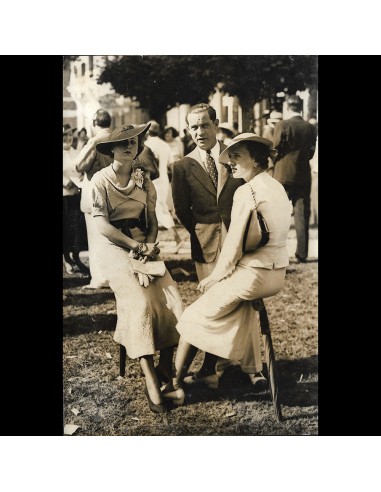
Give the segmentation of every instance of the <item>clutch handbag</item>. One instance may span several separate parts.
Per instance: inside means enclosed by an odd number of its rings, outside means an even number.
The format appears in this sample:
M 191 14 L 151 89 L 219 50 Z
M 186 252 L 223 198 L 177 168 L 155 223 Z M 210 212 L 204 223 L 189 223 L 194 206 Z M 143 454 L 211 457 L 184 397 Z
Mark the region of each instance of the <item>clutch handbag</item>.
M 257 203 L 255 197 L 255 193 L 250 184 L 249 185 L 255 205 L 255 207 L 250 213 L 243 237 L 243 243 L 242 250 L 245 254 L 253 251 L 263 246 L 268 243 L 269 239 L 269 230 L 265 220 L 261 212 L 257 208 Z
M 137 273 L 141 273 L 153 276 L 164 276 L 166 269 L 164 261 L 160 260 L 154 261 L 148 261 L 145 263 L 133 258 L 130 258 L 131 264 L 133 268 L 133 271 Z

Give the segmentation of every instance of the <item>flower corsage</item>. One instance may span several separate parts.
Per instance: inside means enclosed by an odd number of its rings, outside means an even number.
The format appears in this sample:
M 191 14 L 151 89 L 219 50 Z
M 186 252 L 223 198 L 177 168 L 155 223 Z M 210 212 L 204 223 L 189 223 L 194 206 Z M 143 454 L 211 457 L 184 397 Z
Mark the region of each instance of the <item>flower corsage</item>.
M 131 173 L 131 178 L 134 182 L 136 187 L 145 191 L 146 191 L 145 184 L 145 182 L 148 176 L 144 169 L 141 166 L 133 164 L 132 175 Z

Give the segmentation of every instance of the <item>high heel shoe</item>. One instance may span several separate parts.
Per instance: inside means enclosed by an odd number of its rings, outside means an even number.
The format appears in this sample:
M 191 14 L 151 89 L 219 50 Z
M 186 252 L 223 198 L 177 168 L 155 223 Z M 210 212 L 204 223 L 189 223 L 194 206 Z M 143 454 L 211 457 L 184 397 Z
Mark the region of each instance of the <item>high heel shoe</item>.
M 185 396 L 184 390 L 181 388 L 174 389 L 173 385 L 172 383 L 168 383 L 161 388 L 162 394 L 164 399 L 171 400 L 174 405 L 179 406 L 183 405 L 184 404 Z
M 147 386 L 145 386 L 145 395 L 147 398 L 149 405 L 150 410 L 155 413 L 161 414 L 166 412 L 166 407 L 164 403 L 156 404 L 153 403 L 149 395 Z
M 198 375 L 197 374 L 190 376 L 185 377 L 183 381 L 186 384 L 190 386 L 194 385 L 198 385 L 202 384 L 206 385 L 209 389 L 217 389 L 219 384 L 219 377 L 217 373 L 211 375 L 203 377 L 198 377 Z

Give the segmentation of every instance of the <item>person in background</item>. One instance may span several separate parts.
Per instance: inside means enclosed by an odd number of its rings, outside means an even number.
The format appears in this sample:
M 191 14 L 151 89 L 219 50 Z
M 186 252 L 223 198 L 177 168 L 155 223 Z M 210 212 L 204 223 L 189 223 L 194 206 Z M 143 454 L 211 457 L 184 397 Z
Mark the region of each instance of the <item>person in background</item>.
M 233 127 L 232 127 L 227 123 L 220 123 L 218 127 L 217 139 L 222 143 L 226 145 L 228 145 L 229 144 L 236 133 Z
M 90 138 L 74 160 L 74 164 L 77 172 L 84 174 L 82 185 L 81 210 L 84 214 L 86 223 L 88 245 L 89 263 L 91 279 L 90 283 L 81 288 L 88 289 L 109 288 L 109 284 L 102 274 L 98 266 L 97 251 L 100 238 L 100 234 L 92 216 L 91 180 L 96 172 L 108 166 L 112 162 L 112 158 L 96 151 L 96 144 L 108 138 L 111 132 L 111 116 L 105 109 L 98 109 L 94 115 L 92 121 L 94 136 Z
M 168 172 L 169 181 L 171 184 L 173 172 L 173 166 L 178 160 L 184 156 L 184 146 L 182 142 L 179 137 L 179 133 L 177 131 L 174 127 L 166 127 L 163 133 L 163 137 L 165 142 L 170 146 L 172 155 L 171 161 L 169 165 Z M 175 214 L 172 191 L 170 186 L 169 190 L 167 202 L 168 207 L 174 220 L 175 221 L 180 222 L 179 221 Z
M 156 413 L 164 413 L 166 409 L 164 398 L 161 391 L 161 379 L 167 380 L 171 377 L 173 352 L 179 337 L 176 328 L 177 321 L 182 312 L 182 301 L 175 284 L 167 269 L 162 277 L 151 277 L 144 273 L 136 275 L 132 267 L 131 256 L 137 257 L 144 262 L 154 260 L 160 251 L 157 247 L 158 224 L 155 211 L 156 199 L 156 190 L 144 167 L 137 159 L 144 146 L 144 135 L 148 130 L 148 125 L 128 125 L 116 128 L 110 134 L 108 139 L 96 145 L 96 151 L 113 159 L 110 165 L 95 173 L 91 181 L 92 193 L 92 213 L 102 239 L 99 250 L 99 266 L 115 295 L 117 311 L 117 324 L 113 340 L 125 347 L 129 358 L 138 358 L 145 377 L 145 392 L 150 410 Z M 159 364 L 154 368 L 154 354 L 160 350 Z M 143 211 L 144 225 L 140 224 Z
M 184 128 L 183 131 L 184 135 L 181 139 L 182 142 L 184 146 L 184 155 L 186 155 L 188 154 L 196 148 L 196 145 L 193 140 L 187 128 Z
M 89 139 L 87 136 L 87 132 L 86 128 L 82 128 L 82 129 L 78 131 L 77 143 L 76 150 L 79 151 L 85 146 Z
M 268 140 L 273 141 L 274 130 L 277 123 L 283 119 L 283 114 L 280 112 L 273 110 L 269 115 L 269 117 L 265 126 L 264 127 L 263 134 L 263 138 L 267 138 Z M 274 166 L 273 162 L 271 158 L 269 158 L 268 167 L 267 171 L 273 178 L 274 170 Z
M 156 121 L 152 120 L 148 122 L 150 127 L 145 143 L 146 146 L 150 148 L 159 162 L 159 170 L 160 174 L 158 179 L 152 180 L 157 192 L 156 212 L 159 226 L 165 228 L 171 233 L 176 244 L 173 253 L 177 253 L 182 246 L 182 241 L 180 235 L 176 229 L 174 220 L 168 206 L 168 198 L 170 191 L 170 185 L 168 171 L 172 158 L 171 147 L 159 137 L 160 131 L 160 126 Z
M 200 281 L 198 288 L 204 294 L 184 310 L 177 325 L 180 336 L 175 362 L 176 373 L 172 381 L 168 383 L 164 392 L 179 403 L 184 401 L 184 392 L 182 388 L 184 377 L 198 348 L 212 354 L 215 362 L 219 358 L 243 360 L 248 340 L 253 341 L 256 376 L 263 382 L 259 327 L 259 315 L 252 305 L 252 300 L 273 296 L 283 288 L 289 259 L 287 247 L 287 238 L 291 221 L 291 204 L 282 185 L 265 172 L 268 164 L 268 159 L 274 152 L 271 141 L 251 133 L 244 133 L 233 138 L 230 144 L 220 155 L 220 163 L 231 165 L 233 177 L 243 179 L 246 183 L 236 189 L 234 196 L 229 229 L 214 269 L 209 275 Z M 255 207 L 261 212 L 267 224 L 270 233 L 268 243 L 250 252 L 244 252 L 243 242 L 246 228 L 251 212 Z M 209 382 L 218 381 L 212 365 L 209 372 L 205 376 Z
M 164 129 L 163 136 L 164 141 L 170 146 L 172 155 L 171 161 L 171 165 L 178 160 L 184 156 L 184 146 L 182 142 L 179 137 L 179 134 L 175 128 L 169 126 Z M 169 167 L 172 169 L 172 166 Z
M 76 180 L 78 185 L 82 177 L 82 173 L 76 171 L 73 162 L 77 152 L 72 146 L 73 140 L 73 135 L 75 128 L 71 128 L 70 124 L 64 124 L 63 127 L 63 255 L 64 267 L 67 274 L 71 275 L 77 270 L 85 275 L 89 275 L 89 269 L 80 261 L 79 252 L 87 249 L 87 245 L 84 222 L 82 224 L 83 215 L 80 209 L 81 190 L 72 180 Z
M 297 242 L 295 257 L 298 263 L 306 263 L 308 255 L 311 188 L 311 171 L 310 162 L 315 151 L 317 133 L 315 127 L 303 119 L 302 115 L 303 101 L 298 95 L 290 95 L 287 101 L 288 118 L 276 124 L 273 138 L 274 148 L 278 150 L 278 154 L 274 162 L 274 176 L 284 187 L 293 205 L 295 227 Z
M 318 227 L 318 137 L 317 135 L 315 151 L 310 163 L 312 175 L 311 178 L 311 208 L 310 227 Z M 310 118 L 309 123 L 315 126 L 316 130 L 318 129 L 317 122 L 316 118 Z
M 209 276 L 214 270 L 230 224 L 232 203 L 234 194 L 238 187 L 245 183 L 243 179 L 233 179 L 225 165 L 219 163 L 220 153 L 226 149 L 225 145 L 217 141 L 217 137 L 219 122 L 217 118 L 215 109 L 207 104 L 202 103 L 191 107 L 186 117 L 188 129 L 197 147 L 192 152 L 176 163 L 173 171 L 172 189 L 176 214 L 181 222 L 190 234 L 191 254 L 199 281 Z M 220 360 L 216 364 L 214 358 L 206 352 L 202 367 L 196 375 L 186 379 L 186 384 L 205 384 L 212 389 L 218 386 L 218 376 L 222 376 L 224 369 L 230 365 L 230 361 Z M 265 379 L 262 375 L 257 375 L 253 341 L 249 340 L 245 347 L 245 354 L 241 362 L 241 370 L 246 373 L 254 386 L 259 387 Z M 215 373 L 210 377 L 211 370 Z
M 283 114 L 280 112 L 274 110 L 269 114 L 269 118 L 268 118 L 263 130 L 263 138 L 267 138 L 269 140 L 273 141 L 274 130 L 277 123 L 283 119 Z

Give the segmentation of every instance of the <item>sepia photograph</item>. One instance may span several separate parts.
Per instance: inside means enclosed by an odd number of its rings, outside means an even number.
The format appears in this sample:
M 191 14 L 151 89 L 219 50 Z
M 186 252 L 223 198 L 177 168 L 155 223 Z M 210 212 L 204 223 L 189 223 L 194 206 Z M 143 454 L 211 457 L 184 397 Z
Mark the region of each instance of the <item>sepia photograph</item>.
M 318 55 L 63 55 L 63 190 L 62 213 L 63 357 L 63 434 L 69 436 L 318 436 L 318 389 Z

